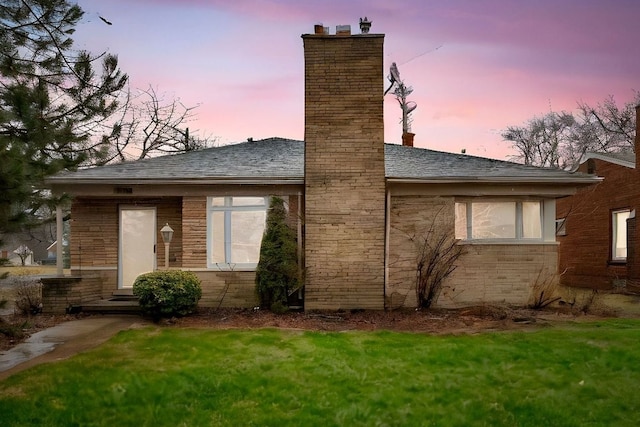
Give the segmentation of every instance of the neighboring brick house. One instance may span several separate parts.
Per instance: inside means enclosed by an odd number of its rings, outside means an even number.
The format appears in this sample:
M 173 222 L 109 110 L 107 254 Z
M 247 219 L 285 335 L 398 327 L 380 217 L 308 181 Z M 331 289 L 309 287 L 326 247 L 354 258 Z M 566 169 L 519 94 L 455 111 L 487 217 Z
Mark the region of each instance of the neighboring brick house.
M 557 244 L 555 240 L 555 199 L 598 181 L 593 176 L 525 166 L 501 161 L 390 144 L 383 142 L 383 34 L 341 35 L 303 35 L 305 59 L 305 141 L 271 138 L 187 153 L 60 174 L 48 181 L 54 191 L 73 195 L 70 247 L 72 273 L 80 278 L 50 311 L 64 309 L 59 304 L 77 304 L 130 292 L 135 275 L 164 265 L 165 256 L 159 229 L 168 222 L 175 232 L 170 248 L 170 267 L 194 271 L 203 280 L 202 306 L 254 306 L 255 268 L 270 195 L 282 196 L 288 203 L 292 224 L 296 227 L 305 279 L 305 309 L 379 309 L 415 306 L 416 247 L 413 240 L 433 225 L 466 248 L 437 305 L 448 306 L 503 302 L 524 305 L 537 278 L 555 274 L 557 267 Z
M 636 288 L 640 277 L 640 241 L 636 234 L 636 210 L 640 205 L 640 175 L 636 168 L 640 134 L 638 129 L 640 122 L 636 119 L 636 126 L 635 153 L 613 153 L 603 154 L 591 153 L 584 156 L 577 171 L 604 178 L 599 184 L 579 190 L 575 195 L 557 200 L 559 255 L 559 268 L 562 283 L 569 286 L 599 289 L 624 288 Z M 636 109 L 636 118 L 640 116 L 640 105 Z

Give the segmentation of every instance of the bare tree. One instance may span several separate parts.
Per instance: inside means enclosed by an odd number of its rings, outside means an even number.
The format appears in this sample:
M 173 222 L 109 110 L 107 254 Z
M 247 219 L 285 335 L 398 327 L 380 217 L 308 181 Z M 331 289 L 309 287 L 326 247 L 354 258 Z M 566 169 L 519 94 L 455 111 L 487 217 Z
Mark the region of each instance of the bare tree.
M 196 106 L 188 107 L 181 103 L 179 99 L 171 98 L 164 94 L 160 94 L 151 85 L 148 89 L 141 91 L 137 94 L 132 94 L 131 90 L 125 91 L 122 106 L 114 123 L 110 124 L 110 132 L 103 137 L 110 147 L 109 154 L 103 163 L 118 161 L 136 160 L 160 155 L 180 153 L 205 148 L 212 145 L 213 141 L 209 138 L 200 138 L 192 135 L 188 127 L 188 122 L 194 118 Z
M 635 117 L 635 106 L 640 103 L 640 93 L 634 91 L 634 99 L 619 108 L 612 95 L 594 107 L 584 102 L 578 103 L 578 110 L 576 114 L 568 112 L 550 112 L 541 117 L 534 117 L 523 126 L 509 126 L 502 133 L 503 140 L 510 141 L 517 154 L 511 159 L 529 165 L 567 169 L 576 166 L 586 152 L 598 152 L 605 153 L 634 151 Z
M 27 258 L 34 252 L 25 245 L 20 245 L 17 249 L 13 251 L 13 252 L 17 254 L 21 260 L 21 266 L 25 266 Z
M 578 120 L 586 128 L 582 133 L 589 136 L 589 148 L 594 151 L 607 152 L 634 151 L 635 124 L 636 119 L 635 112 L 635 106 L 640 104 L 640 92 L 634 92 L 634 99 L 619 108 L 612 95 L 594 107 L 582 102 L 578 104 Z

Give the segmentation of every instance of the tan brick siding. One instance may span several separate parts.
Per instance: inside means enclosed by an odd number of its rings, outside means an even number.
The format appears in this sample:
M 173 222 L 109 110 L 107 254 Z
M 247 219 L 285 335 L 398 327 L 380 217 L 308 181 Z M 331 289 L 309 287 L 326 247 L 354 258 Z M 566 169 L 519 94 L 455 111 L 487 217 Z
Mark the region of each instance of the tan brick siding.
M 200 307 L 215 308 L 219 307 L 244 308 L 254 307 L 259 304 L 255 292 L 255 272 L 251 271 L 245 272 L 196 271 L 195 274 L 199 277 L 202 282 L 203 293 L 199 305 Z
M 203 295 L 199 305 L 203 307 L 254 307 L 258 304 L 255 292 L 255 271 L 200 271 L 207 268 L 206 251 L 206 196 L 185 196 L 182 200 L 178 198 L 156 199 L 78 199 L 73 202 L 72 213 L 71 243 L 73 275 L 81 277 L 81 281 L 50 287 L 45 291 L 46 311 L 53 313 L 62 313 L 70 305 L 81 305 L 86 302 L 111 298 L 118 288 L 118 234 L 119 206 L 156 206 L 158 235 L 157 265 L 161 268 L 164 264 L 164 247 L 159 231 L 166 222 L 175 230 L 170 247 L 170 267 L 193 269 L 202 281 Z M 290 197 L 282 196 L 290 202 L 290 222 L 295 226 L 300 219 L 297 196 Z
M 117 201 L 108 199 L 78 199 L 72 204 L 70 230 L 70 254 L 72 267 L 107 266 L 117 267 L 118 259 L 118 224 L 119 206 Z
M 530 298 L 532 287 L 536 280 L 556 277 L 557 257 L 557 244 L 462 244 L 464 252 L 457 263 L 457 269 L 445 280 L 442 292 L 434 305 L 441 307 L 458 307 L 471 305 L 504 303 L 525 306 Z M 453 233 L 454 217 L 454 199 L 443 197 L 413 196 L 391 196 L 391 205 L 388 267 L 389 277 L 386 293 L 387 308 L 416 307 L 415 287 L 418 251 L 411 237 L 420 235 L 435 223 L 437 229 L 448 230 Z
M 383 37 L 363 37 L 305 36 L 305 239 L 306 309 L 383 308 L 384 270 L 385 203 L 382 52 Z
M 465 245 L 466 253 L 462 257 L 458 267 L 449 278 L 437 303 L 438 307 L 459 307 L 482 304 L 506 304 L 520 306 L 528 304 L 532 295 L 533 287 L 537 280 L 557 280 L 557 244 L 509 244 Z
M 80 306 L 85 303 L 110 298 L 113 293 L 113 284 L 117 282 L 117 271 L 113 270 L 87 270 L 85 271 L 76 271 L 73 277 L 65 279 L 55 278 L 48 279 L 43 280 L 43 288 L 42 292 L 43 300 L 43 313 L 57 314 L 64 313 L 71 306 Z
M 119 210 L 121 206 L 156 207 L 157 225 L 157 265 L 164 266 L 164 247 L 160 230 L 165 223 L 173 224 L 174 234 L 170 249 L 170 267 L 179 267 L 181 263 L 182 241 L 182 232 L 179 226 L 181 219 L 180 198 L 146 200 L 142 199 L 95 199 L 81 198 L 75 200 L 72 206 L 70 235 L 71 267 L 118 267 L 119 217 Z
M 207 227 L 206 221 L 207 201 L 207 197 L 203 196 L 183 196 L 182 213 L 183 253 L 183 267 L 192 268 L 207 268 Z

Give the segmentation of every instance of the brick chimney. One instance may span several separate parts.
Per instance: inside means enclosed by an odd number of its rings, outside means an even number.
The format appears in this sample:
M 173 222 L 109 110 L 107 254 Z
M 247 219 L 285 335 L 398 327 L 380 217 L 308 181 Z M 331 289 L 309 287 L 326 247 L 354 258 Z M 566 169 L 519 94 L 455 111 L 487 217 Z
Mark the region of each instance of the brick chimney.
M 406 132 L 402 134 L 402 145 L 404 146 L 408 146 L 413 147 L 415 134 L 410 132 Z
M 352 35 L 341 27 L 336 35 L 321 33 L 303 35 L 305 73 L 305 309 L 384 309 L 385 190 L 383 103 L 383 34 L 362 34 Z

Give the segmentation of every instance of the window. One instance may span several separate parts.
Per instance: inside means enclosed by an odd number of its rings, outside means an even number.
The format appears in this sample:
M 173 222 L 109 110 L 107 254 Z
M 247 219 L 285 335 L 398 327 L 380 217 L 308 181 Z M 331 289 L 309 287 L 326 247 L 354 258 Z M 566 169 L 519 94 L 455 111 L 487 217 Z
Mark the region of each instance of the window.
M 612 211 L 612 246 L 611 257 L 612 261 L 626 261 L 627 255 L 627 220 L 630 216 L 630 209 L 624 209 Z
M 542 239 L 542 203 L 538 201 L 480 201 L 476 202 L 468 202 L 456 203 L 455 211 L 456 215 L 456 238 L 467 240 L 488 240 L 495 239 L 499 240 L 510 239 Z
M 207 220 L 208 227 L 207 244 L 208 268 L 255 268 L 258 262 L 261 242 L 265 227 L 268 202 L 266 197 L 208 197 Z

